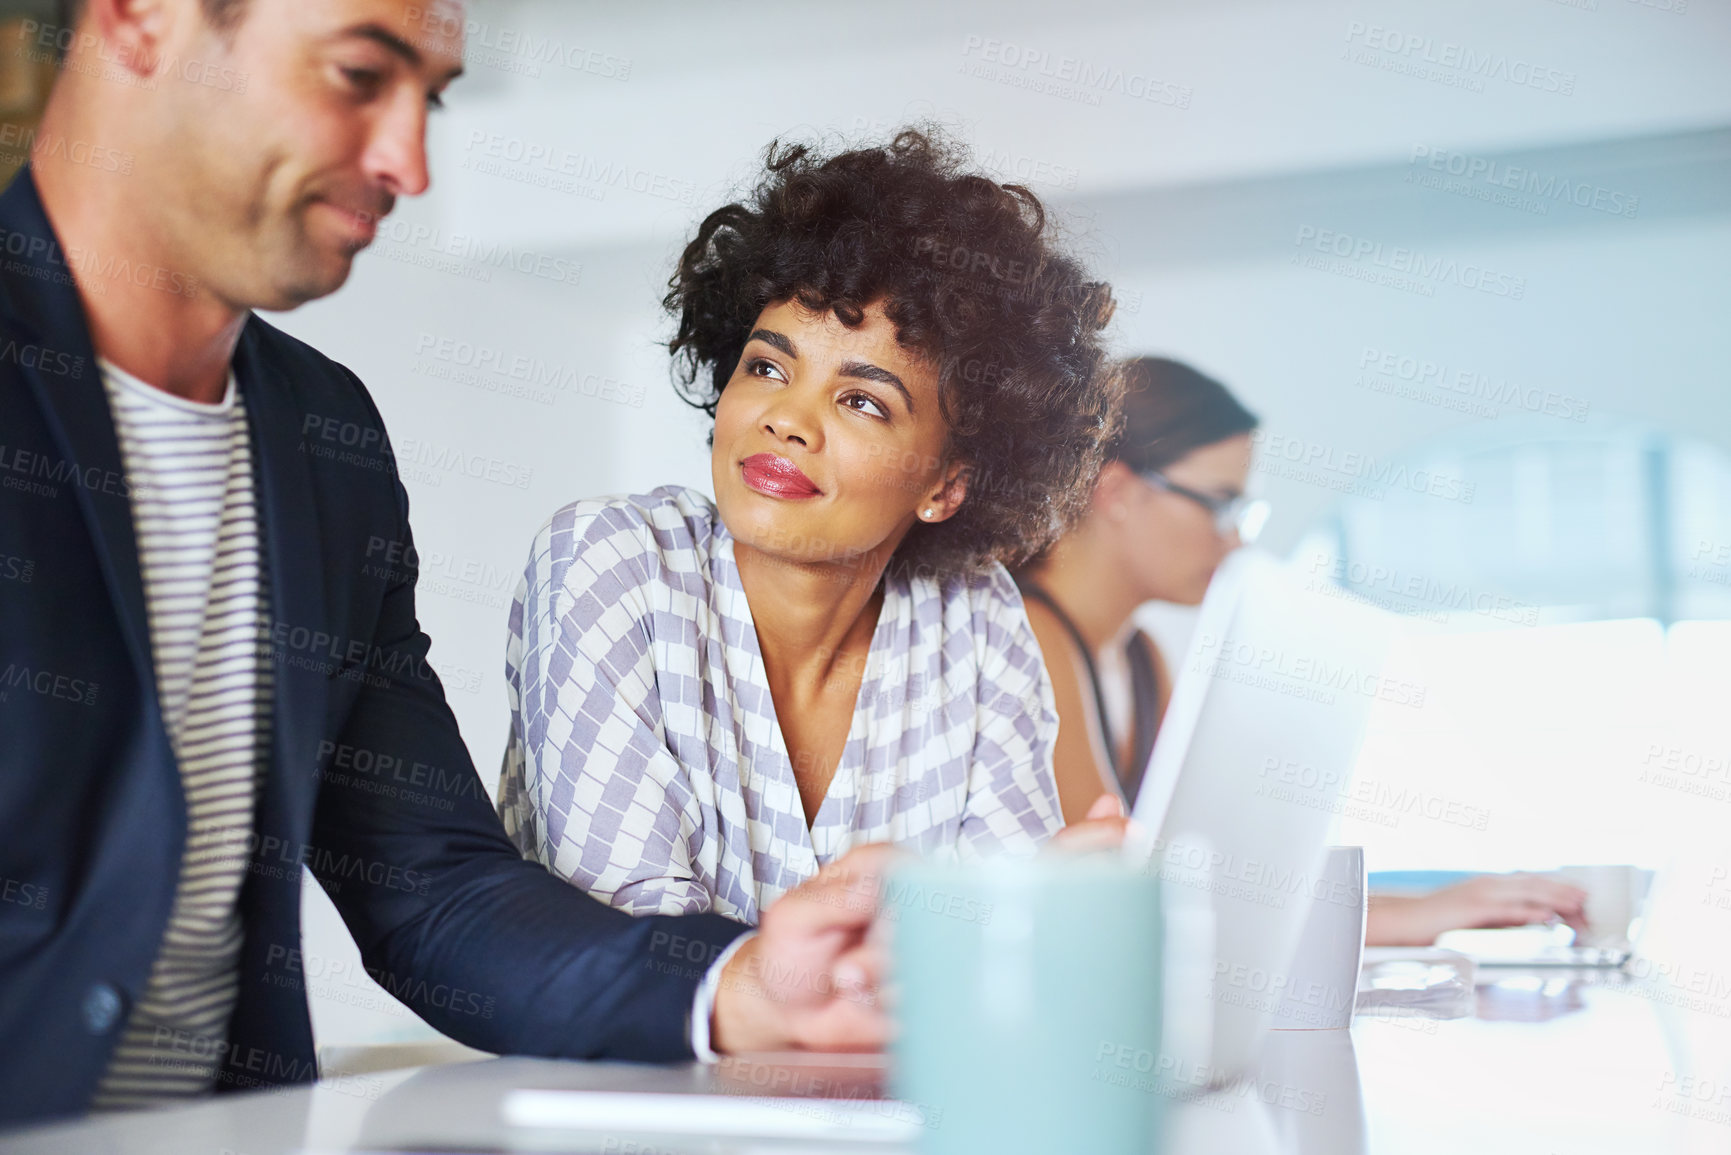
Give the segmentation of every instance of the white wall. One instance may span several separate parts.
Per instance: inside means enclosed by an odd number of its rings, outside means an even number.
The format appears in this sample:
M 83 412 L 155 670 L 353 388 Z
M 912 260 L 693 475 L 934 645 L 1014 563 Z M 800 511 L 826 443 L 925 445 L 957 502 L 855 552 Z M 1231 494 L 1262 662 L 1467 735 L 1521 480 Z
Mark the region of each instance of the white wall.
M 751 172 L 764 145 L 777 134 L 880 132 L 913 116 L 935 116 L 1063 208 L 1077 245 L 1120 290 L 1117 349 L 1185 357 L 1234 386 L 1275 434 L 1346 452 L 1386 453 L 1479 418 L 1355 386 L 1366 349 L 1388 350 L 1579 397 L 1597 414 L 1630 414 L 1731 447 L 1731 325 L 1731 5 L 1693 0 L 1401 0 L 1397 2 L 1007 3 L 584 2 L 474 4 L 470 67 L 432 133 L 434 193 L 404 207 L 342 293 L 276 320 L 360 372 L 381 405 L 406 468 L 424 566 L 422 616 L 482 777 L 492 783 L 506 727 L 501 671 L 506 611 L 531 533 L 554 508 L 578 496 L 708 480 L 703 424 L 670 394 L 657 298 L 678 246 L 693 223 Z M 1460 193 L 1415 184 L 1437 149 L 1640 200 L 1631 218 L 1550 201 L 1543 212 L 1476 199 L 1496 191 L 1481 180 Z M 1331 271 L 1297 265 L 1329 231 L 1477 269 L 1490 268 L 1521 288 L 1519 301 L 1424 277 L 1428 295 L 1344 276 L 1379 271 L 1370 255 Z M 313 1001 L 321 1042 L 412 1036 L 421 1028 L 403 1015 L 357 1011 L 352 989 L 340 982 Z M 1289 546 L 1333 498 L 1328 489 L 1264 472 L 1257 477 L 1277 506 L 1270 543 Z M 1009 63 L 1042 52 L 1045 68 L 1103 74 L 1109 86 L 1054 96 L 1025 87 L 1041 68 Z M 352 950 L 321 898 L 309 905 L 308 950 L 335 961 Z M 541 400 L 508 395 L 510 366 L 527 363 L 571 385 Z M 1425 57 L 1487 59 L 1501 75 L 1412 76 Z M 438 374 L 472 346 L 497 351 L 468 385 Z M 503 243 L 538 276 L 466 260 Z M 1373 28 L 1395 30 L 1412 52 L 1363 56 Z M 566 192 L 525 183 L 551 178 L 545 163 L 578 174 Z M 570 68 L 533 56 L 548 41 L 572 52 Z M 482 479 L 412 461 L 460 458 Z M 1509 82 L 1508 73 L 1572 91 L 1563 94 Z M 484 166 L 523 150 L 547 161 Z

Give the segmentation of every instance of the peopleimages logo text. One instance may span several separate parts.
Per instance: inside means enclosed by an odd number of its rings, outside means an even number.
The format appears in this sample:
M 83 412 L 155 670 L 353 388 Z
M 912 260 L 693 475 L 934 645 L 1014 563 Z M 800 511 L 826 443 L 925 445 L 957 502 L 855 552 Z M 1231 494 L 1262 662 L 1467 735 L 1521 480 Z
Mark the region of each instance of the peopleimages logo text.
M 1053 85 L 1052 94 L 1083 98 L 1083 102 L 1097 106 L 1103 93 L 1113 93 L 1133 99 L 1183 109 L 1189 108 L 1194 92 L 1190 87 L 1144 72 L 1067 55 L 1055 55 L 1048 51 L 988 37 L 968 35 L 963 45 L 964 69 L 969 58 L 984 66 L 1004 70 L 999 73 L 979 73 L 985 78 L 1008 82 L 1009 77 L 1018 75 Z M 1044 91 L 1039 85 L 1014 85 Z
M 1573 95 L 1576 83 L 1576 73 L 1538 65 L 1531 61 L 1498 52 L 1472 48 L 1455 42 L 1358 21 L 1348 23 L 1347 40 L 1349 45 L 1459 73 L 1479 81 L 1500 81 L 1559 95 Z
M 1454 475 L 1359 451 L 1345 450 L 1303 438 L 1258 429 L 1251 432 L 1252 443 L 1259 451 L 1256 466 L 1258 471 L 1301 480 L 1314 480 L 1302 474 L 1295 476 L 1284 465 L 1350 479 L 1364 484 L 1352 491 L 1380 500 L 1388 489 L 1402 490 L 1416 494 L 1469 504 L 1475 499 L 1476 483 Z
M 1521 384 L 1504 377 L 1496 377 L 1468 368 L 1449 366 L 1446 362 L 1372 346 L 1363 346 L 1359 361 L 1359 369 L 1423 387 L 1431 387 L 1501 406 L 1578 422 L 1585 421 L 1590 409 L 1590 402 L 1557 390 Z
M 1350 261 L 1367 264 L 1424 280 L 1451 283 L 1463 288 L 1515 300 L 1524 299 L 1526 279 L 1493 270 L 1481 264 L 1458 261 L 1451 257 L 1430 257 L 1417 250 L 1400 246 L 1385 246 L 1381 241 L 1302 224 L 1293 244 Z
M 1283 686 L 1313 692 L 1293 695 L 1332 704 L 1335 691 L 1360 695 L 1400 706 L 1423 707 L 1427 693 L 1425 686 L 1324 657 L 1290 652 L 1236 640 L 1229 641 L 1205 631 L 1199 636 L 1199 652 L 1192 667 L 1203 674 L 1284 691 Z M 1241 675 L 1252 675 L 1263 680 L 1253 682 Z
M 1421 144 L 1415 145 L 1408 165 L 1454 177 L 1514 191 L 1552 202 L 1565 202 L 1581 208 L 1634 219 L 1639 209 L 1639 196 L 1592 183 L 1540 171 L 1529 166 L 1512 165 L 1501 159 L 1456 152 Z

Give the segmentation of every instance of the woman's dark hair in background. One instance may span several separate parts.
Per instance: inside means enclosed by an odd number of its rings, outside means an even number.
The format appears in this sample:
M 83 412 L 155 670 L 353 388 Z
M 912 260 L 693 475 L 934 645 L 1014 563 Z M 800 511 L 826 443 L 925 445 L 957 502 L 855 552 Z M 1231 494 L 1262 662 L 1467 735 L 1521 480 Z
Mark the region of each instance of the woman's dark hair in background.
M 1083 514 L 1112 432 L 1121 386 L 1099 338 L 1114 309 L 1109 287 L 1054 249 L 1045 211 L 1031 191 L 966 171 L 966 152 L 931 129 L 907 129 L 887 144 L 822 156 L 808 145 L 769 145 L 765 173 L 749 198 L 711 212 L 684 250 L 663 304 L 679 321 L 669 349 L 675 355 L 681 397 L 712 416 L 761 309 L 785 300 L 858 326 L 868 305 L 880 300 L 902 346 L 921 354 L 938 370 L 941 407 L 949 431 L 948 457 L 969 467 L 968 495 L 954 516 L 942 524 L 915 523 L 898 551 L 898 562 L 945 574 L 1027 559 L 1068 528 Z
M 1107 459 L 1121 461 L 1137 473 L 1160 470 L 1197 449 L 1258 428 L 1259 420 L 1220 383 L 1183 363 L 1164 358 L 1142 357 L 1122 364 L 1124 422 L 1108 448 Z

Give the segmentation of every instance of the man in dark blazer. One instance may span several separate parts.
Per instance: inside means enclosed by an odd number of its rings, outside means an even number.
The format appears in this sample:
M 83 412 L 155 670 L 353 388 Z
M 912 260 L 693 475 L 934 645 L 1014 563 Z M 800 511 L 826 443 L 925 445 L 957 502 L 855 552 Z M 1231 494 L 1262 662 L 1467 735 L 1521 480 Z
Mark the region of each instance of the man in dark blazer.
M 379 413 L 354 374 L 252 315 L 252 308 L 286 309 L 337 289 L 396 196 L 424 191 L 426 111 L 461 67 L 461 8 L 396 0 L 86 0 L 70 33 L 47 39 L 69 53 L 26 169 L 0 198 L 0 1088 L 0 1124 L 73 1115 L 88 1108 L 162 947 L 188 839 L 188 804 L 159 698 L 133 493 L 98 359 L 180 399 L 221 398 L 232 369 L 246 403 L 263 586 L 268 596 L 269 732 L 235 908 L 242 929 L 237 1002 L 221 1039 L 215 1091 L 305 1081 L 316 1075 L 299 949 L 302 864 L 331 894 L 375 979 L 442 1032 L 487 1051 L 571 1057 L 688 1058 L 710 1032 L 717 1049 L 877 1047 L 883 1039 L 868 931 L 882 848 L 866 848 L 770 909 L 761 931 L 730 952 L 746 928 L 715 915 L 633 919 L 593 900 L 514 852 L 473 769 L 418 628 L 408 506 Z M 371 565 L 378 541 L 392 542 L 392 566 Z

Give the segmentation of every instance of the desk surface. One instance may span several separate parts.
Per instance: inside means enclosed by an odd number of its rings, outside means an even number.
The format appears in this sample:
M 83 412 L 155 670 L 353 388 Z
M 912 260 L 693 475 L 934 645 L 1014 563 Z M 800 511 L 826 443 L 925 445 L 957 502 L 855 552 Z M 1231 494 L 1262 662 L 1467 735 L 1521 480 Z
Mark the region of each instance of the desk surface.
M 1537 971 L 1481 972 L 1476 1017 L 1453 1020 L 1360 1015 L 1351 1031 L 1273 1031 L 1255 1079 L 1173 1109 L 1169 1152 L 1367 1155 L 1669 1153 L 1731 1152 L 1731 1025 L 1688 1009 L 1615 972 Z M 697 1068 L 501 1059 L 475 1063 L 340 1078 L 305 1088 L 225 1097 L 186 1107 L 108 1117 L 0 1135 L 0 1150 L 12 1155 L 99 1151 L 116 1155 L 278 1155 L 388 1150 L 547 1150 L 675 1155 L 749 1152 L 900 1151 L 880 1144 L 821 1145 L 679 1138 L 643 1130 L 582 1135 L 511 1132 L 500 1122 L 502 1096 L 518 1087 L 654 1090 L 686 1090 L 707 1076 Z

